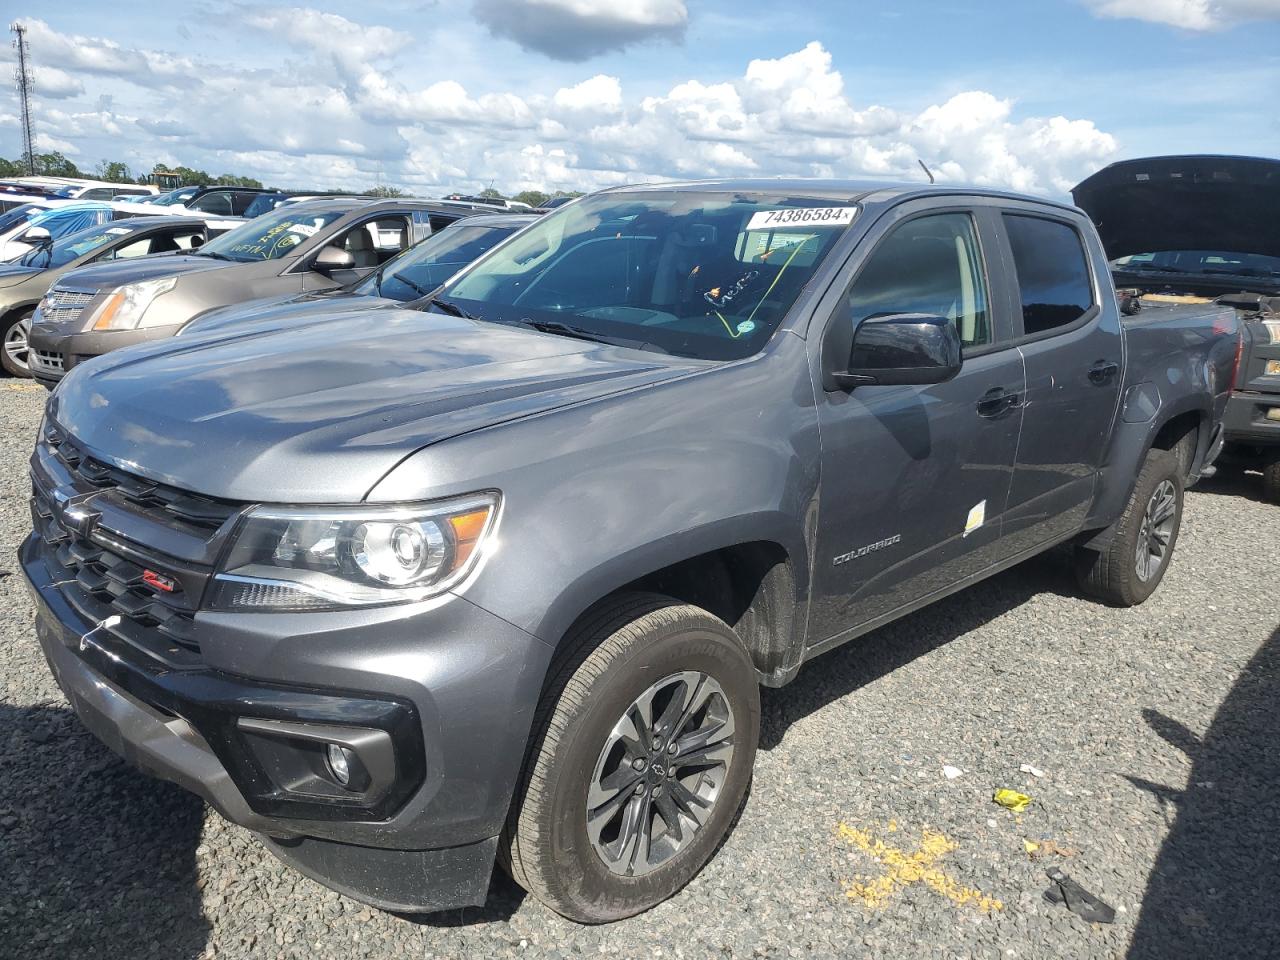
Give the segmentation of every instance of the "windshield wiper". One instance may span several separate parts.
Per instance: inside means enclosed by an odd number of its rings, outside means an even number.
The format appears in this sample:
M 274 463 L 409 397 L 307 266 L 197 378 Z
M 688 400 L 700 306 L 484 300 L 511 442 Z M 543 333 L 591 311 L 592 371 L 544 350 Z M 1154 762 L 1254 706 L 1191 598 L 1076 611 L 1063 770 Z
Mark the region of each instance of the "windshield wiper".
M 1142 265 L 1128 264 L 1130 265 L 1119 266 L 1114 269 L 1118 272 L 1141 273 L 1156 272 L 1176 274 L 1184 274 L 1192 271 L 1181 268 L 1169 266 L 1147 265 Z
M 473 320 L 482 319 L 472 315 L 453 302 L 442 298 L 436 297 L 431 300 L 428 305 L 435 305 L 445 312 L 452 315 L 460 318 Z
M 206 257 L 219 260 L 238 262 L 233 258 L 217 252 L 202 249 L 195 252 L 192 255 Z
M 523 326 L 542 332 L 569 337 L 586 341 L 663 353 L 670 351 L 648 342 L 599 334 L 586 329 L 559 321 L 537 320 L 523 318 L 517 321 L 502 321 Z
M 404 284 L 409 287 L 421 296 L 425 297 L 430 295 L 432 291 L 430 288 L 425 288 L 415 282 L 400 274 L 394 274 L 393 278 L 397 281 Z M 382 275 L 380 271 L 377 277 L 376 287 L 380 295 Z

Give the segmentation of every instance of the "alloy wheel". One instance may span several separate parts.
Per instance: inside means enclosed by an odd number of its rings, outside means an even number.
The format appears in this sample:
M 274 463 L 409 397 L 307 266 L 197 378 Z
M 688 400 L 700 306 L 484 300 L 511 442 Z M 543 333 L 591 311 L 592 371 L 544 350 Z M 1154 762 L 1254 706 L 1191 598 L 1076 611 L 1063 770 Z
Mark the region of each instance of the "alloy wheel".
M 654 871 L 686 848 L 709 818 L 723 786 L 734 752 L 734 722 L 731 708 L 719 682 L 701 672 L 685 671 L 664 677 L 637 697 L 612 729 L 595 765 L 587 796 L 587 834 L 598 857 L 612 873 L 632 878 Z
M 1171 540 L 1175 529 L 1177 508 L 1177 491 L 1172 481 L 1164 480 L 1155 489 L 1144 512 L 1139 532 L 1136 550 L 1136 574 L 1141 581 L 1148 582 L 1157 575 L 1167 560 Z

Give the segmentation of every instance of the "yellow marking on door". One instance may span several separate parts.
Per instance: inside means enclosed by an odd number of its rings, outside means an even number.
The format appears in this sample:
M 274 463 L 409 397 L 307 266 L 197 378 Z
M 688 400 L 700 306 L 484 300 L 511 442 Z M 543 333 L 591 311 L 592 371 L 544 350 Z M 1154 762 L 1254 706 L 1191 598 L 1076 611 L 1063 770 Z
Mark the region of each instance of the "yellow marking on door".
M 1003 910 L 1001 901 L 964 886 L 943 871 L 937 864 L 945 855 L 958 849 L 958 844 L 943 834 L 922 828 L 920 844 L 914 852 L 909 853 L 899 848 L 888 846 L 869 832 L 841 823 L 838 828 L 839 837 L 877 861 L 884 869 L 884 874 L 874 878 L 860 878 L 846 885 L 845 892 L 848 898 L 873 909 L 885 906 L 895 893 L 913 884 L 920 883 L 951 901 L 958 907 L 970 905 L 987 912 Z

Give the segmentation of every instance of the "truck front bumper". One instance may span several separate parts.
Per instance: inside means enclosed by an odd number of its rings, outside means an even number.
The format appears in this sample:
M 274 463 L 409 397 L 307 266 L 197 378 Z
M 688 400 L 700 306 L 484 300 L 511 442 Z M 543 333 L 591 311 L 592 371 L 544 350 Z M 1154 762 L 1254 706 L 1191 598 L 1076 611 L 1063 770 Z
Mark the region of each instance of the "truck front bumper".
M 21 563 L 36 603 L 36 633 L 56 680 L 85 726 L 109 747 L 140 769 L 198 794 L 226 818 L 258 833 L 276 855 L 305 874 L 353 898 L 393 911 L 424 912 L 484 903 L 502 825 L 523 757 L 531 716 L 551 652 L 550 647 L 457 597 L 424 615 L 409 617 L 409 631 L 350 628 L 336 648 L 332 634 L 315 645 L 315 658 L 283 670 L 293 681 L 238 675 L 212 666 L 167 670 L 130 645 L 127 635 L 84 618 L 52 575 L 35 535 L 20 548 Z M 359 796 L 345 796 L 325 774 L 323 749 L 329 736 L 354 747 L 357 769 L 371 768 Z M 406 669 L 380 685 L 367 668 L 371 645 L 390 653 L 404 636 L 417 636 L 415 648 L 392 654 Z M 310 680 L 342 646 L 365 680 L 322 687 Z M 230 647 L 244 640 L 245 623 L 226 633 Z M 201 643 L 216 661 L 216 629 Z M 223 614 L 224 620 L 260 621 L 264 615 Z M 266 652 L 279 638 L 262 634 L 256 640 Z M 433 644 L 433 634 L 453 640 Z
M 1227 442 L 1235 444 L 1262 446 L 1280 445 L 1280 418 L 1280 401 L 1280 394 L 1238 391 L 1231 393 L 1225 413 L 1223 423 Z

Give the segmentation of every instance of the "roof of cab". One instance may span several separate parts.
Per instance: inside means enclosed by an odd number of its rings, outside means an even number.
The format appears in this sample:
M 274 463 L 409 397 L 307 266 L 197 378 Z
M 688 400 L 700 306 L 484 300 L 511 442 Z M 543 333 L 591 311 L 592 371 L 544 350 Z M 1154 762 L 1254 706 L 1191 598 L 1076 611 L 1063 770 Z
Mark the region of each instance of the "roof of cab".
M 608 188 L 605 192 L 704 192 L 784 195 L 842 202 L 889 203 L 917 197 L 958 195 L 990 197 L 1039 203 L 1078 213 L 1078 209 L 1067 203 L 1049 198 L 962 184 L 928 184 L 916 182 L 790 178 L 718 179 L 645 183 Z

